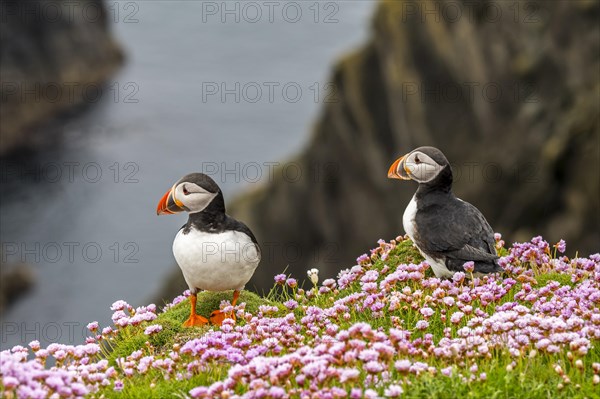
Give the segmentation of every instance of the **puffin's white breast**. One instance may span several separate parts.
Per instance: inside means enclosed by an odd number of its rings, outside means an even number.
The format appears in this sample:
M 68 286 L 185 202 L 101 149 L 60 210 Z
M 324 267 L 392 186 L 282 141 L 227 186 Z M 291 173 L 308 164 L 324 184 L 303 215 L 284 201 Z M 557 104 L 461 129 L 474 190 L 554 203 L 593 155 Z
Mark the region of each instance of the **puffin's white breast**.
M 415 242 L 414 238 L 416 231 L 415 222 L 415 218 L 417 210 L 417 206 L 415 196 L 413 196 L 407 207 L 404 212 L 403 217 L 403 226 L 405 231 L 414 243 Z
M 260 252 L 249 236 L 239 231 L 228 231 L 220 233 L 213 233 L 203 232 L 192 228 L 186 235 L 181 229 L 173 242 L 173 251 L 175 258 L 183 273 L 185 280 L 192 291 L 199 289 L 212 291 L 241 290 L 250 279 L 259 263 L 260 259 Z
M 446 277 L 451 277 L 454 273 L 447 268 L 443 259 L 434 258 L 424 253 L 419 247 L 414 237 L 416 236 L 417 228 L 415 223 L 415 219 L 417 211 L 417 205 L 415 197 L 414 195 L 406 208 L 403 217 L 403 226 L 405 231 L 432 269 L 437 278 Z M 424 239 L 428 239 L 425 236 Z

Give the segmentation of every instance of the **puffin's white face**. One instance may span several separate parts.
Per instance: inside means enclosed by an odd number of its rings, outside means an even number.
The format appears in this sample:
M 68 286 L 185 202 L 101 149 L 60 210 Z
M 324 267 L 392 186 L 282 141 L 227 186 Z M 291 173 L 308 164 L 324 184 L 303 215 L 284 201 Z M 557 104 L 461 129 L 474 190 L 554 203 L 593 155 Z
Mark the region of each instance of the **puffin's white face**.
M 419 183 L 427 183 L 435 179 L 445 167 L 450 167 L 440 151 L 432 147 L 421 147 L 396 160 L 390 167 L 388 171 L 388 178 L 407 180 L 413 180 Z M 444 161 L 441 165 L 429 155 L 433 151 L 439 152 L 437 159 L 441 156 Z
M 218 188 L 216 192 L 211 192 L 197 184 L 186 181 L 182 181 L 177 183 L 168 191 L 164 194 L 157 207 L 157 215 L 178 213 L 186 210 L 189 213 L 195 213 L 203 211 L 213 200 L 219 193 Z
M 187 182 L 182 182 L 175 185 L 172 190 L 173 199 L 176 204 L 191 213 L 200 212 L 206 208 L 217 195 L 219 193 L 213 193 L 208 191 L 195 183 Z
M 440 165 L 427 155 L 419 151 L 414 151 L 407 156 L 404 161 L 404 167 L 409 176 L 414 180 L 420 183 L 426 183 L 434 179 L 445 166 Z

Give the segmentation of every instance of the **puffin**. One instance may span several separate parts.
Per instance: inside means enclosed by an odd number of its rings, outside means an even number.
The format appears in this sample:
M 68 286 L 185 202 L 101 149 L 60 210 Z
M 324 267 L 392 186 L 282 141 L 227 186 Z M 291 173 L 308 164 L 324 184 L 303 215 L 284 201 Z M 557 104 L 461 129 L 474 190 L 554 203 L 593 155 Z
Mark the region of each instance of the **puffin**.
M 220 326 L 225 318 L 235 319 L 233 312 L 225 313 L 220 310 L 213 311 L 208 319 L 196 313 L 197 294 L 199 290 L 218 291 L 234 290 L 231 304 L 235 306 L 241 292 L 254 273 L 260 261 L 261 251 L 253 232 L 243 223 L 227 215 L 222 191 L 212 178 L 202 173 L 192 173 L 180 178 L 164 195 L 157 205 L 157 215 L 168 215 L 185 211 L 189 214 L 187 222 L 177 233 L 173 243 L 173 253 L 191 293 L 190 298 L 191 309 L 189 318 L 182 325 L 186 327 L 202 326 L 210 322 Z
M 452 191 L 453 176 L 450 164 L 444 154 L 435 147 L 424 146 L 415 149 L 393 162 L 388 171 L 388 178 L 415 181 L 419 186 L 403 214 L 403 226 L 407 234 L 430 266 L 437 278 L 449 278 L 459 271 L 464 271 L 464 263 L 474 262 L 474 273 L 485 274 L 503 271 L 497 262 L 498 257 L 495 246 L 494 232 L 481 212 L 474 206 L 456 197 Z

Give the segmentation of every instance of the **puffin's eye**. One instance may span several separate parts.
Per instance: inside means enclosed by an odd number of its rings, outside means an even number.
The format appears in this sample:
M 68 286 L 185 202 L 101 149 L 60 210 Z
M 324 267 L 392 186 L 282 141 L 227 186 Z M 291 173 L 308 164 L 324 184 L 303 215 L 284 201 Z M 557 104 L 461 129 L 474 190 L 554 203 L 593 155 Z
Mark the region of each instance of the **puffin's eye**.
M 184 195 L 188 195 L 189 193 L 189 192 L 186 188 L 184 184 L 183 189 L 183 191 Z
M 418 156 L 418 154 L 415 158 L 415 162 L 418 164 L 422 163 L 421 162 Z

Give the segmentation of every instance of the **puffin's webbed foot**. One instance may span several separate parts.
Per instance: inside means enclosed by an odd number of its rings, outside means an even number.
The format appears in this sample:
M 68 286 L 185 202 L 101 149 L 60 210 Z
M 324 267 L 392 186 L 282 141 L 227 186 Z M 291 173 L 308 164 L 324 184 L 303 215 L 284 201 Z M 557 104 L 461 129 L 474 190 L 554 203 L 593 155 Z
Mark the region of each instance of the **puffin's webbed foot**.
M 234 311 L 228 312 L 224 312 L 220 310 L 216 310 L 211 313 L 209 318 L 211 322 L 216 325 L 221 326 L 223 321 L 226 319 L 231 319 L 235 321 L 236 317 Z M 233 299 L 231 303 L 232 306 L 235 306 L 240 295 L 240 291 L 235 290 L 233 294 Z
M 197 297 L 195 293 L 190 294 L 190 316 L 183 324 L 184 327 L 196 327 L 205 325 L 209 322 L 205 317 L 201 316 L 196 313 L 196 309 Z
M 211 314 L 209 318 L 211 323 L 216 325 L 221 326 L 224 320 L 227 319 L 231 319 L 235 321 L 236 319 L 234 312 L 228 312 L 226 313 L 220 310 L 216 310 L 211 313 Z
M 197 327 L 206 325 L 208 323 L 208 319 L 204 317 L 197 314 L 191 314 L 189 317 L 183 324 L 184 327 Z

